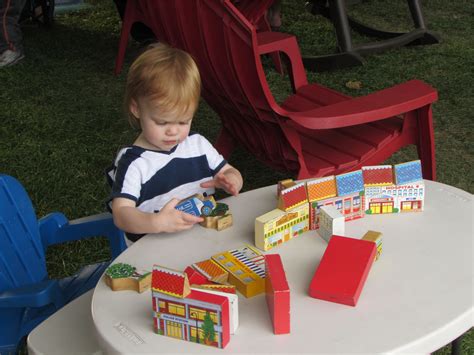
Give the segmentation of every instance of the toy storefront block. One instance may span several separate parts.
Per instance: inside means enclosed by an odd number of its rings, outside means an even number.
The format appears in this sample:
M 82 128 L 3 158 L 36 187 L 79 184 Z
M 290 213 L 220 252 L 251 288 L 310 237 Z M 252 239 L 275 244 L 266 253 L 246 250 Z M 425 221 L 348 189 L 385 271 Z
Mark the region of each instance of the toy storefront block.
M 266 251 L 283 243 L 309 230 L 309 203 L 304 203 L 306 204 L 294 208 L 286 212 L 279 209 L 276 209 L 266 213 L 256 218 L 255 223 L 255 246 L 261 250 Z
M 254 248 L 248 245 L 237 249 L 223 252 L 212 256 L 212 259 L 228 271 L 229 275 L 228 282 L 236 287 L 239 292 L 247 298 L 263 293 L 265 290 L 265 266 L 264 255 Z
M 274 334 L 286 334 L 290 333 L 290 291 L 281 259 L 280 255 L 276 254 L 270 254 L 265 256 L 266 274 L 265 286 L 266 300 L 269 312 L 273 325 Z
M 325 252 L 317 268 L 309 287 L 309 294 L 311 297 L 333 302 L 352 306 L 356 305 L 366 280 L 371 267 L 374 261 L 376 252 L 376 244 L 373 242 L 339 236 L 333 236 L 329 242 Z
M 376 244 L 377 251 L 376 254 L 375 261 L 377 261 L 380 256 L 382 252 L 382 234 L 381 232 L 369 230 L 364 235 L 361 239 L 373 242 Z
M 123 263 L 118 263 L 108 267 L 105 273 L 104 279 L 106 284 L 114 291 L 131 290 L 141 293 L 150 288 L 152 276 L 151 272 L 147 271 L 137 271 L 135 267 L 131 265 Z
M 153 315 L 154 328 L 156 333 L 162 335 L 195 343 L 202 344 L 219 348 L 224 348 L 228 343 L 230 339 L 230 314 L 229 297 L 225 295 L 219 295 L 203 290 L 191 289 L 191 293 L 187 297 L 181 298 L 177 298 L 164 293 L 159 292 L 152 289 Z
M 239 325 L 238 302 L 238 298 L 237 294 L 233 293 L 229 293 L 224 291 L 220 291 L 217 289 L 206 289 L 203 285 L 195 288 L 191 287 L 192 290 L 196 289 L 200 291 L 203 291 L 228 298 L 229 304 L 229 316 L 230 330 L 230 334 L 235 334 L 236 331 Z

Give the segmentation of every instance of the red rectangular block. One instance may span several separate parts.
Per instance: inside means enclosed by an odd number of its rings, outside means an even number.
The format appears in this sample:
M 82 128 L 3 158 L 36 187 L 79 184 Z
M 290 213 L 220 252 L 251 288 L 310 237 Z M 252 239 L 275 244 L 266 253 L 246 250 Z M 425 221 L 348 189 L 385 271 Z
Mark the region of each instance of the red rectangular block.
M 273 324 L 274 334 L 285 334 L 290 333 L 290 292 L 280 255 L 276 254 L 270 254 L 265 256 L 266 268 L 265 288 L 267 305 L 271 319 Z
M 197 285 L 208 284 L 209 282 L 206 277 L 205 277 L 196 270 L 190 266 L 188 266 L 184 271 L 187 275 L 189 282 L 190 285 Z
M 330 241 L 310 284 L 309 291 L 309 296 L 328 301 L 352 306 L 356 305 L 365 282 L 375 257 L 376 249 L 376 244 L 370 241 L 348 238 L 340 236 L 333 236 Z

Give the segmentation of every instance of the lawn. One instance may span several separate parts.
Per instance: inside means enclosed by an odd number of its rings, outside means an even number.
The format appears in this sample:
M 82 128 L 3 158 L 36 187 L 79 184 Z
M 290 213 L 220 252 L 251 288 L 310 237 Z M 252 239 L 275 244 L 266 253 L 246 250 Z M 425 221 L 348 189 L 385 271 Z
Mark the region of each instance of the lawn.
M 92 6 L 84 10 L 57 15 L 55 25 L 49 30 L 27 23 L 23 28 L 26 58 L 16 66 L 0 69 L 0 123 L 0 172 L 14 176 L 22 182 L 32 198 L 38 215 L 42 216 L 52 211 L 62 211 L 71 219 L 104 211 L 109 189 L 105 180 L 104 170 L 112 163 L 118 148 L 133 141 L 135 135 L 123 115 L 122 105 L 126 68 L 141 49 L 136 43 L 131 43 L 127 51 L 125 70 L 119 77 L 112 75 L 121 23 L 111 0 L 91 0 Z M 438 181 L 474 192 L 473 168 L 473 116 L 470 110 L 474 108 L 474 56 L 472 19 L 474 8 L 473 0 L 423 1 L 426 26 L 440 35 L 441 43 L 437 45 L 405 47 L 366 57 L 364 66 L 330 72 L 308 73 L 308 79 L 355 96 L 363 95 L 415 78 L 424 80 L 439 91 L 439 100 L 434 106 L 437 169 Z M 305 12 L 303 0 L 285 0 L 283 4 L 283 31 L 297 35 L 303 54 L 326 54 L 334 52 L 335 36 L 330 23 L 321 17 L 315 17 Z M 73 272 L 82 265 L 108 258 L 108 252 L 102 239 L 51 248 L 48 253 L 48 268 L 52 277 L 62 277 Z M 410 30 L 409 16 L 405 1 L 371 0 L 350 7 L 350 13 L 379 27 L 395 30 Z M 243 150 L 237 150 L 229 161 L 243 173 L 245 180 L 244 191 L 275 183 L 288 175 L 265 167 Z M 203 101 L 196 115 L 193 128 L 213 141 L 219 131 L 219 118 Z M 267 65 L 267 76 L 276 98 L 282 100 L 289 92 L 288 82 Z M 393 163 L 416 159 L 416 149 L 410 147 L 395 154 L 388 162 Z M 472 331 L 463 340 L 463 353 L 474 353 L 474 335 Z M 361 89 L 350 89 L 345 85 L 350 81 L 360 81 Z M 354 34 L 356 44 L 369 40 Z

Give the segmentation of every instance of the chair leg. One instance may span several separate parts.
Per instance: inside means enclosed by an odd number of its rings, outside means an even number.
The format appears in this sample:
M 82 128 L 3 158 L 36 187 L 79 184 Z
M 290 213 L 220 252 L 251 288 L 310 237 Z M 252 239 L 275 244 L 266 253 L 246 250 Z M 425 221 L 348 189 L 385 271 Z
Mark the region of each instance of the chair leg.
M 125 55 L 125 51 L 128 43 L 128 40 L 131 28 L 136 16 L 136 8 L 135 1 L 128 1 L 126 7 L 122 25 L 119 45 L 118 52 L 116 57 L 115 70 L 114 72 L 116 76 L 120 73 L 123 65 Z
M 425 179 L 436 181 L 436 166 L 435 155 L 434 134 L 432 112 L 431 105 L 427 105 L 417 110 L 418 137 L 417 146 L 418 154 L 422 164 L 422 174 Z
M 230 133 L 225 127 L 221 127 L 221 129 L 219 135 L 215 144 L 216 149 L 223 155 L 225 159 L 229 158 L 236 145 L 235 139 L 234 139 Z

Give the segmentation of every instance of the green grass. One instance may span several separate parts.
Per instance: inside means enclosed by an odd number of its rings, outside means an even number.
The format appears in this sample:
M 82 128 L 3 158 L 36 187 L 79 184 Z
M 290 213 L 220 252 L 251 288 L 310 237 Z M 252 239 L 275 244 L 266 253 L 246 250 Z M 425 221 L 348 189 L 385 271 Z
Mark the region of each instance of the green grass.
M 62 211 L 71 219 L 104 211 L 104 202 L 109 191 L 103 172 L 111 163 L 119 147 L 132 141 L 135 134 L 129 127 L 122 113 L 122 102 L 125 74 L 115 77 L 113 71 L 121 23 L 111 1 L 93 0 L 93 7 L 78 12 L 58 14 L 55 25 L 50 31 L 30 25 L 23 28 L 26 58 L 21 64 L 0 70 L 0 172 L 16 176 L 29 192 L 39 216 L 55 211 Z M 405 47 L 366 57 L 365 66 L 322 73 L 308 73 L 308 79 L 355 96 L 362 95 L 415 78 L 426 81 L 439 91 L 439 100 L 434 106 L 434 111 L 438 181 L 474 192 L 473 168 L 473 115 L 474 103 L 473 80 L 474 56 L 472 19 L 474 4 L 471 0 L 423 1 L 425 21 L 429 28 L 441 36 L 440 45 Z M 334 32 L 328 20 L 305 13 L 303 0 L 285 0 L 283 4 L 283 31 L 297 35 L 303 54 L 332 54 L 336 45 Z M 48 268 L 52 277 L 62 277 L 73 272 L 82 265 L 109 258 L 105 242 L 99 239 L 51 248 L 48 253 Z M 412 28 L 405 1 L 372 0 L 350 7 L 349 12 L 356 17 L 384 29 L 405 30 Z M 267 169 L 243 150 L 237 150 L 229 161 L 243 172 L 245 181 L 244 191 L 274 183 L 288 175 Z M 219 118 L 203 101 L 197 113 L 193 128 L 213 140 L 218 136 Z M 267 76 L 276 98 L 281 101 L 289 94 L 289 84 L 267 66 Z M 416 158 L 416 149 L 408 148 L 395 154 L 388 162 L 402 162 Z M 463 353 L 472 353 L 474 349 L 474 335 L 471 330 L 463 342 Z M 127 50 L 125 71 L 140 48 L 133 43 Z M 347 81 L 360 81 L 363 87 L 358 90 L 346 88 Z M 361 43 L 369 40 L 354 33 L 354 42 Z

